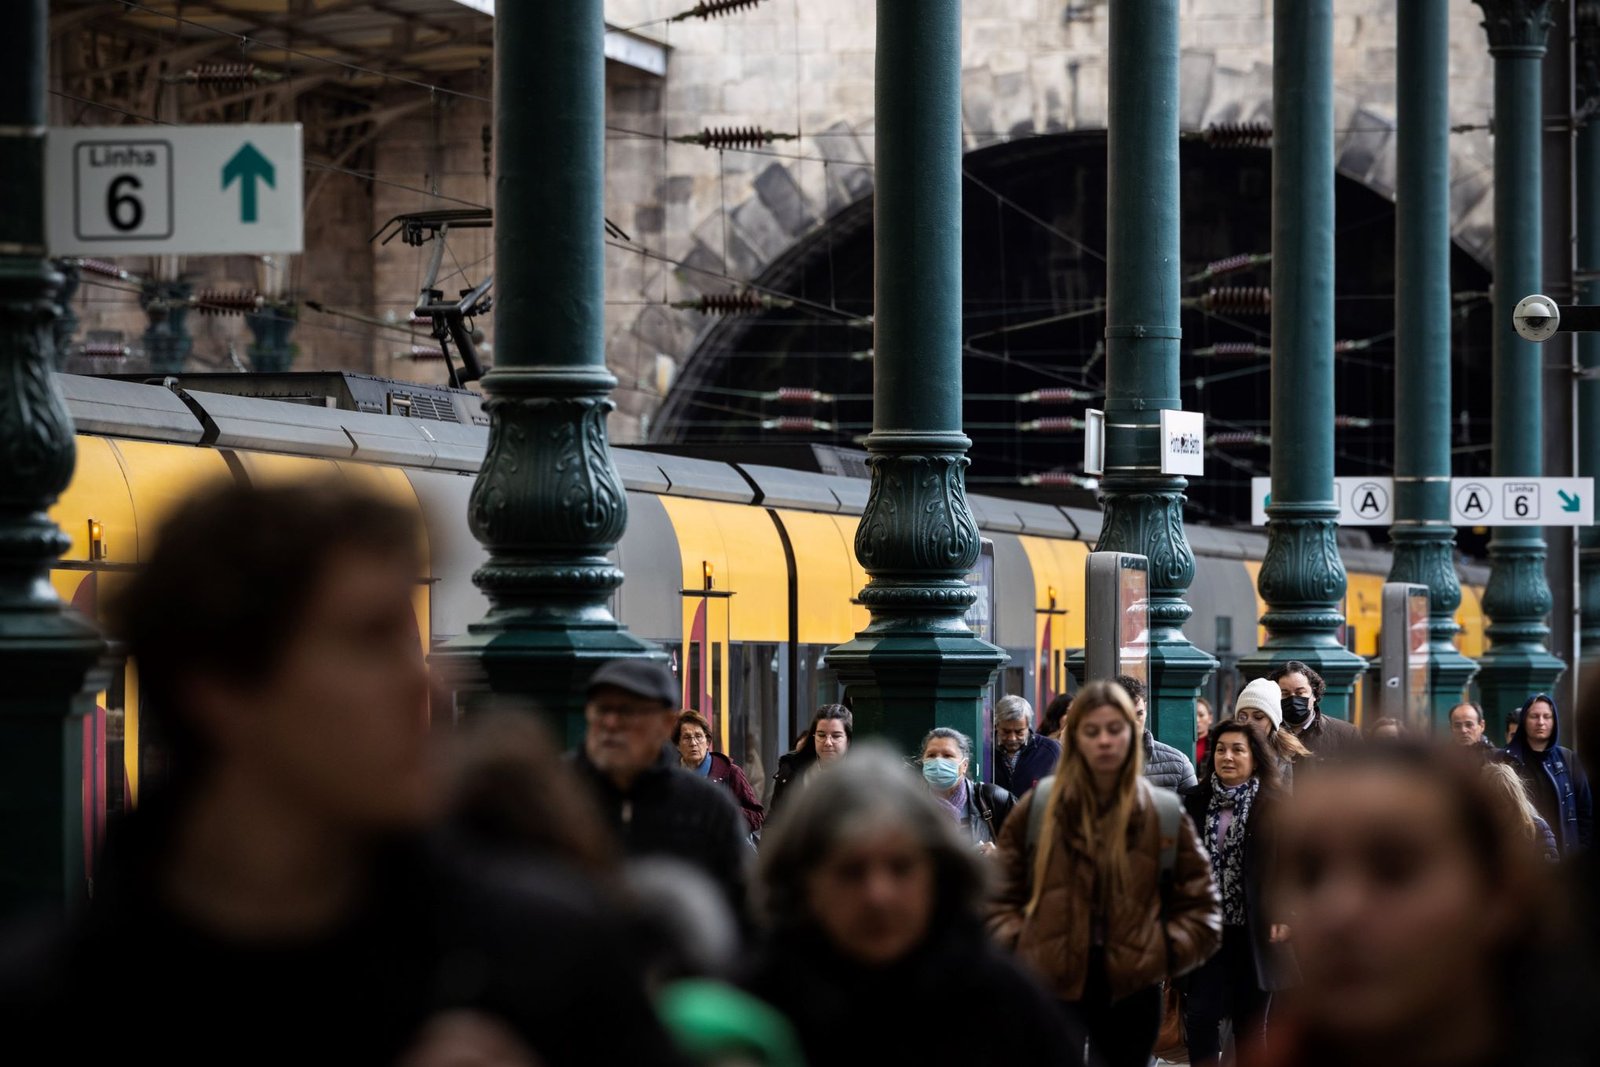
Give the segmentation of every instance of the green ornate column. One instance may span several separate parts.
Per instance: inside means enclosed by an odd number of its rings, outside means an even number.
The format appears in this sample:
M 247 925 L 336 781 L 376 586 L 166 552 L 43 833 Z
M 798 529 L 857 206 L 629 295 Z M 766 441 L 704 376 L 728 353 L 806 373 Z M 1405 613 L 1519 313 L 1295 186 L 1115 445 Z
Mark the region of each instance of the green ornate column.
M 1576 142 L 1577 193 L 1576 208 L 1577 268 L 1589 277 L 1579 282 L 1578 303 L 1591 305 L 1600 304 L 1600 109 L 1600 53 L 1600 0 L 1580 0 L 1577 6 L 1577 108 L 1590 114 L 1589 120 L 1579 129 Z M 1600 478 L 1600 333 L 1579 333 L 1576 338 L 1580 366 L 1598 376 L 1579 381 L 1579 475 Z M 1600 528 L 1592 525 L 1580 530 L 1581 644 L 1585 670 L 1600 656 Z
M 263 373 L 288 372 L 299 348 L 289 340 L 297 323 L 297 312 L 294 304 L 278 302 L 268 304 L 259 310 L 248 312 L 244 316 L 253 338 L 248 354 L 252 371 Z
M 981 691 L 1006 657 L 1002 650 L 978 639 L 962 619 L 976 595 L 963 579 L 979 558 L 980 537 L 964 493 L 969 439 L 962 433 L 960 0 L 880 0 L 877 6 L 874 375 L 873 429 L 866 440 L 872 474 L 869 498 L 858 529 L 854 551 L 871 579 L 859 596 L 873 616 L 867 628 L 826 658 L 848 689 L 860 731 L 887 735 L 909 752 L 933 725 L 951 725 L 974 737 L 982 737 Z
M 495 20 L 495 111 L 497 162 L 495 193 L 496 363 L 482 383 L 491 420 L 490 445 L 470 498 L 470 526 L 490 555 L 473 579 L 492 605 L 485 618 L 435 653 L 468 708 L 504 697 L 540 708 L 571 743 L 580 735 L 586 679 L 600 663 L 619 657 L 661 658 L 663 653 L 621 629 L 607 603 L 624 576 L 607 556 L 626 529 L 625 492 L 613 461 L 605 422 L 615 380 L 605 367 L 603 331 L 604 26 L 601 0 L 555 2 L 502 4 Z
M 1183 598 L 1195 575 L 1195 561 L 1184 531 L 1185 478 L 1160 473 L 1160 410 L 1182 408 L 1180 391 L 1179 60 L 1178 0 L 1125 0 L 1109 9 L 1108 260 L 1106 426 L 1105 474 L 1101 482 L 1103 523 L 1097 550 L 1137 553 L 1149 558 L 1151 594 L 1150 725 L 1156 736 L 1186 752 L 1194 747 L 1194 698 L 1218 662 L 1188 641 L 1180 628 L 1193 612 Z
M 1397 143 L 1396 360 L 1395 520 L 1390 529 L 1394 552 L 1389 581 L 1422 583 L 1430 588 L 1430 663 L 1434 721 L 1447 730 L 1449 710 L 1458 703 L 1477 666 L 1457 650 L 1453 639 L 1460 629 L 1454 617 L 1462 597 L 1454 561 L 1455 533 L 1450 521 L 1451 431 L 1451 360 L 1449 97 L 1449 0 L 1408 0 L 1397 7 Z
M 187 319 L 190 309 L 189 301 L 193 294 L 193 286 L 188 280 L 160 281 L 148 280 L 143 283 L 141 297 L 149 323 L 142 337 L 143 347 L 153 372 L 164 374 L 177 374 L 182 372 L 193 347 L 193 342 L 188 332 Z
M 45 258 L 43 177 L 48 0 L 22 0 L 7 11 L 12 29 L 0 37 L 0 78 L 8 88 L 0 94 L 0 196 L 9 208 L 0 214 L 0 677 L 7 679 L 0 691 L 0 917 L 27 906 L 68 903 L 84 893 L 83 716 L 92 709 L 91 675 L 105 648 L 92 626 L 57 599 L 49 580 L 50 565 L 70 544 L 46 512 L 70 481 L 75 461 L 73 427 L 53 378 L 56 275 Z
M 1366 662 L 1344 648 L 1336 633 L 1345 620 L 1339 607 L 1348 583 L 1336 539 L 1338 510 L 1334 498 L 1334 144 L 1332 0 L 1275 0 L 1273 86 L 1271 460 L 1271 502 L 1268 506 L 1268 545 L 1259 576 L 1259 593 L 1269 606 L 1261 621 L 1270 634 L 1265 645 L 1239 663 L 1246 676 L 1263 676 L 1283 660 L 1298 659 L 1316 669 L 1328 684 L 1321 711 L 1348 719 L 1354 680 Z
M 1492 473 L 1496 476 L 1539 476 L 1542 472 L 1542 362 L 1538 346 L 1516 336 L 1511 313 L 1519 298 L 1541 290 L 1542 135 L 1541 63 L 1550 26 L 1549 0 L 1475 0 L 1482 8 L 1494 66 L 1494 242 L 1492 398 Z M 1549 689 L 1565 667 L 1546 647 L 1552 598 L 1545 571 L 1546 545 L 1540 528 L 1496 527 L 1489 544 L 1491 570 L 1483 600 L 1492 647 L 1481 659 L 1478 686 L 1493 731 L 1498 731 L 1505 715 L 1533 692 Z

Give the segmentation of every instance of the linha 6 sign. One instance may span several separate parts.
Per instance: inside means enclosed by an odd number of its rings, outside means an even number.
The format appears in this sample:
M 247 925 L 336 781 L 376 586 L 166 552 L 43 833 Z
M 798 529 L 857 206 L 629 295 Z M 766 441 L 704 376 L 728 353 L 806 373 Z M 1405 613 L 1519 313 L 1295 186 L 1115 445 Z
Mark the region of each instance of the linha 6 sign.
M 212 254 L 293 253 L 303 251 L 301 127 L 297 124 L 266 125 L 77 127 L 50 129 L 47 140 L 47 243 L 51 255 Z

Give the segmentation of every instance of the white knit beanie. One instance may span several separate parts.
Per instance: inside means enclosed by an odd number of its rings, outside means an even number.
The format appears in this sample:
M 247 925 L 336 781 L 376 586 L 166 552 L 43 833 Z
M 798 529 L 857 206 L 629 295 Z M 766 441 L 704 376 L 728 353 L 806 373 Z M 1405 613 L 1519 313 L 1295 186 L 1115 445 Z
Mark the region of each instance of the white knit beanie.
M 1235 715 L 1250 709 L 1257 709 L 1265 713 L 1271 720 L 1275 728 L 1282 727 L 1282 692 L 1278 682 L 1265 678 L 1260 678 L 1250 681 L 1237 697 L 1235 705 Z

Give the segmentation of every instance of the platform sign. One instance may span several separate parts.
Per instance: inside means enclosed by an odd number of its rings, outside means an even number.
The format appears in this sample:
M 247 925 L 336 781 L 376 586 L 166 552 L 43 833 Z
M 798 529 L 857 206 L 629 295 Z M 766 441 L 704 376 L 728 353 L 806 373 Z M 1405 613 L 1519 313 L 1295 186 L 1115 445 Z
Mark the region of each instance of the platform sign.
M 1159 413 L 1161 438 L 1161 473 L 1200 477 L 1204 473 L 1204 417 L 1203 413 L 1161 408 Z
M 1085 414 L 1085 439 L 1084 474 L 1092 476 L 1101 476 L 1104 472 L 1105 440 L 1105 412 L 1099 409 L 1086 409 Z
M 1334 478 L 1334 498 L 1339 510 L 1338 521 L 1340 525 L 1352 526 L 1363 525 L 1388 526 L 1394 521 L 1394 492 L 1393 479 L 1385 476 L 1343 476 Z M 1254 477 L 1252 481 L 1252 525 L 1265 525 L 1267 521 L 1266 506 L 1270 503 L 1271 481 L 1269 477 Z
M 1086 596 L 1087 608 L 1085 634 L 1086 678 L 1110 680 L 1119 675 L 1129 675 L 1148 685 L 1149 602 L 1148 597 L 1148 560 L 1142 555 L 1114 552 L 1091 552 L 1086 563 Z
M 1380 646 L 1382 684 L 1379 701 L 1383 714 L 1399 720 L 1412 729 L 1425 729 L 1431 718 L 1431 699 L 1429 665 L 1430 594 L 1427 585 L 1388 581 L 1382 587 Z
M 1452 523 L 1459 526 L 1587 526 L 1593 522 L 1593 478 L 1542 477 L 1538 478 L 1453 478 L 1451 489 Z
M 303 250 L 302 132 L 299 124 L 258 125 L 144 126 L 51 128 L 47 140 L 47 245 L 51 255 L 242 254 L 295 253 Z

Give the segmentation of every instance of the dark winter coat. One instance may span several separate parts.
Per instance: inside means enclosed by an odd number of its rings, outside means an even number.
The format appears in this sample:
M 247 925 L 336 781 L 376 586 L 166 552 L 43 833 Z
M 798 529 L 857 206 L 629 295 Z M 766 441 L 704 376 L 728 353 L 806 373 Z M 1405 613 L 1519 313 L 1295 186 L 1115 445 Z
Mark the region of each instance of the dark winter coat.
M 783 1013 L 795 1028 L 809 1065 L 880 1067 L 914 1058 L 953 1064 L 1063 1064 L 1082 1060 L 1083 1036 L 1072 1032 L 1065 1013 L 1014 961 L 992 945 L 972 919 L 936 916 L 928 939 L 906 957 L 885 967 L 870 967 L 836 953 L 820 930 L 804 929 L 777 935 L 753 972 L 748 988 Z M 937 1048 L 937 1057 L 921 1055 L 925 1048 Z
M 1564 857 L 1591 847 L 1593 830 L 1593 798 L 1586 774 L 1573 751 L 1559 744 L 1560 717 L 1558 710 L 1554 718 L 1554 730 L 1542 762 L 1531 748 L 1521 725 L 1522 716 L 1534 701 L 1545 701 L 1554 709 L 1558 708 L 1553 698 L 1545 694 L 1537 694 L 1522 705 L 1518 729 L 1504 752 L 1506 758 L 1527 784 L 1530 796 L 1538 798 L 1538 784 L 1534 776 L 1542 772 L 1547 785 L 1553 787 L 1558 808 L 1554 821 L 1548 818 Z
M 1019 752 L 1013 768 L 1007 768 L 1003 756 L 996 754 L 994 773 L 994 784 L 1010 793 L 1014 798 L 1019 798 L 1031 790 L 1041 779 L 1054 773 L 1061 751 L 1061 745 L 1055 740 L 1033 732 L 1029 740 Z
M 974 843 L 997 842 L 1005 822 L 1015 805 L 1015 798 L 1007 791 L 991 783 L 977 783 L 969 781 L 962 825 Z
M 712 752 L 710 756 L 711 764 L 707 779 L 726 788 L 739 807 L 750 832 L 761 830 L 765 817 L 764 810 L 749 781 L 742 769 L 724 754 Z
M 220 937 L 169 906 L 156 886 L 171 819 L 150 819 L 157 798 L 149 798 L 144 809 L 113 830 L 91 905 L 65 925 L 35 916 L 0 938 L 0 1025 L 13 1061 L 81 1064 L 151 1059 L 171 1067 L 305 1063 L 391 1066 L 413 1045 L 426 1021 L 443 1012 L 467 1008 L 508 1024 L 542 1065 L 679 1063 L 647 1000 L 631 954 L 587 884 L 566 880 L 552 864 L 503 863 L 491 868 L 435 844 L 409 839 L 385 846 L 375 861 L 370 892 L 336 928 L 300 939 L 249 940 Z M 108 976 L 127 975 L 109 996 Z
M 1285 988 L 1293 983 L 1297 974 L 1292 952 L 1286 944 L 1275 944 L 1270 941 L 1270 928 L 1274 921 L 1267 908 L 1265 887 L 1273 869 L 1276 855 L 1268 829 L 1281 799 L 1263 787 L 1251 807 L 1245 831 L 1242 862 L 1245 884 L 1246 919 L 1259 988 L 1269 992 Z M 1200 837 L 1201 847 L 1209 849 L 1205 830 L 1213 787 L 1209 778 L 1181 791 L 1184 806 Z M 1217 882 L 1220 893 L 1221 877 L 1218 872 Z
M 1322 758 L 1334 757 L 1349 748 L 1360 745 L 1362 741 L 1360 730 L 1354 724 L 1322 714 L 1320 708 L 1315 710 L 1311 722 L 1297 734 L 1298 739 L 1313 755 Z
M 1195 785 L 1197 781 L 1194 766 L 1180 750 L 1155 739 L 1147 728 L 1143 735 L 1145 764 L 1144 775 L 1152 784 L 1176 791 Z
M 754 855 L 747 841 L 749 830 L 727 790 L 681 768 L 677 750 L 664 744 L 659 761 L 636 778 L 625 793 L 591 763 L 580 749 L 573 764 L 592 787 L 594 798 L 628 856 L 667 855 L 699 867 L 721 887 L 736 914 L 744 915 L 747 861 Z
M 802 750 L 782 754 L 779 758 L 777 770 L 774 775 L 772 793 L 768 804 L 766 817 L 770 819 L 775 817 L 788 791 L 792 790 L 817 763 L 817 759 L 813 751 L 807 748 Z

